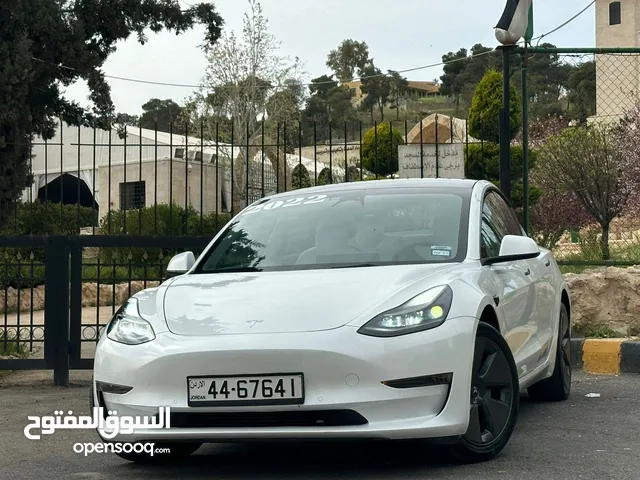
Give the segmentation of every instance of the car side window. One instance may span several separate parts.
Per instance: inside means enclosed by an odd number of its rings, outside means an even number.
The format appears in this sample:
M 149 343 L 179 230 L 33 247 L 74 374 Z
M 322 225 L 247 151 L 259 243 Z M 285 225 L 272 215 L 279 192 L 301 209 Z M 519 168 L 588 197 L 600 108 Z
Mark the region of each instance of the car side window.
M 507 235 L 515 235 L 522 236 L 522 230 L 513 211 L 500 195 L 494 192 L 490 192 L 486 195 L 483 205 L 481 235 L 481 254 L 482 258 L 495 257 L 499 255 L 502 239 Z

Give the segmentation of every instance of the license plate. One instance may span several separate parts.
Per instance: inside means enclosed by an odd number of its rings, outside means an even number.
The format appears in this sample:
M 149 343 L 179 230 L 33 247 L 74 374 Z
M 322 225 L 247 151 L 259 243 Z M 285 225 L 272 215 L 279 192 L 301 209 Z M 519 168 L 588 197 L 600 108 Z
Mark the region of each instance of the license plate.
M 304 403 L 304 387 L 303 374 L 271 374 L 267 375 L 217 376 L 187 377 L 188 391 L 188 406 L 229 406 L 252 405 L 276 405 L 299 404 Z

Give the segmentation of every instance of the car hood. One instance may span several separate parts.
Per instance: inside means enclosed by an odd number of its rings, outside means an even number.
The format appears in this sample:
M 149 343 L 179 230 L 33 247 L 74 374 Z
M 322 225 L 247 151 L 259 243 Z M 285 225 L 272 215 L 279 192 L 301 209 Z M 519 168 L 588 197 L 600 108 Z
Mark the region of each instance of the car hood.
M 164 298 L 164 312 L 167 326 L 173 334 L 199 336 L 206 335 L 308 332 L 334 329 L 345 325 L 378 307 L 392 308 L 408 300 L 420 290 L 408 297 L 404 289 L 456 266 L 449 264 L 330 269 L 278 272 L 195 274 L 178 277 L 168 285 Z M 432 286 L 429 281 L 425 288 Z

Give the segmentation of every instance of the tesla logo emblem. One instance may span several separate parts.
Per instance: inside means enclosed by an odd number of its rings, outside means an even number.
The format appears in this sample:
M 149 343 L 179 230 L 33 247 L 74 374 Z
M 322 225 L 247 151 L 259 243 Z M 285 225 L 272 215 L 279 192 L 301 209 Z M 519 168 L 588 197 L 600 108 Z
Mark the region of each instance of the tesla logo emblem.
M 261 323 L 264 321 L 260 320 L 251 320 L 253 321 L 248 321 L 246 322 L 250 324 L 250 327 L 248 328 L 253 328 L 257 323 Z

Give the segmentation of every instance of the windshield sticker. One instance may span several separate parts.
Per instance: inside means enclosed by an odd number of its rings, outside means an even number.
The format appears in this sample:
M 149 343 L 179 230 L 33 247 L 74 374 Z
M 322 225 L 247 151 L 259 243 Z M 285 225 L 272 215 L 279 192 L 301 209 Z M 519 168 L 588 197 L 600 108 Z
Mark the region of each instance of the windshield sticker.
M 272 210 L 280 208 L 295 207 L 297 206 L 321 203 L 327 199 L 327 195 L 313 195 L 308 197 L 299 197 L 287 200 L 286 201 L 280 200 L 273 202 L 263 202 L 246 208 L 242 214 L 243 215 L 247 215 L 263 210 Z
M 432 246 L 431 249 L 431 255 L 434 256 L 446 257 L 450 257 L 452 253 L 452 248 L 448 246 Z

